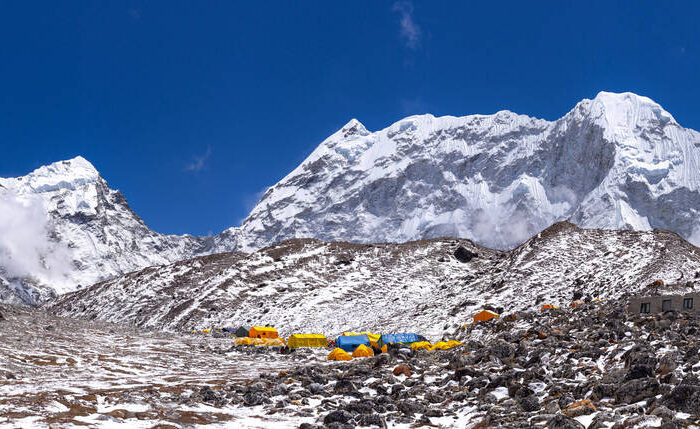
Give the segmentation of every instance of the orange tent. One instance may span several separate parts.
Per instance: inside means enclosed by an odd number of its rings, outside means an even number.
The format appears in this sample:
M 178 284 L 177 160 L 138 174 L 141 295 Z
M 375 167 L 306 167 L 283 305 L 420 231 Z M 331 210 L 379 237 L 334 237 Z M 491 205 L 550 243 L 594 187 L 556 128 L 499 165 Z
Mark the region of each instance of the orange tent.
M 542 306 L 540 310 L 543 311 L 551 309 L 558 309 L 559 307 L 555 305 L 551 304 L 546 304 Z
M 574 308 L 585 303 L 581 300 L 577 300 L 571 303 L 571 308 Z
M 340 348 L 336 348 L 332 351 L 331 351 L 327 358 L 329 360 L 339 360 L 343 361 L 352 360 L 352 356 Z
M 374 353 L 372 349 L 366 346 L 361 344 L 355 350 L 352 354 L 353 359 L 354 358 L 365 357 L 370 357 L 374 356 Z
M 474 316 L 474 323 L 483 322 L 496 318 L 499 318 L 499 315 L 497 313 L 487 310 L 483 310 L 475 315 Z
M 278 333 L 276 329 L 271 327 L 252 327 L 249 331 L 249 338 L 278 338 Z

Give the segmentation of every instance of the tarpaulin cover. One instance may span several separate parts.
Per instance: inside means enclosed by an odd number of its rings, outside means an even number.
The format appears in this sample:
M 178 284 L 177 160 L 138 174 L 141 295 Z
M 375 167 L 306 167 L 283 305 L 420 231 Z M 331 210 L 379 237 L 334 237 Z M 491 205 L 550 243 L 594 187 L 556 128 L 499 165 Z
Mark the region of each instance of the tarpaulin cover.
M 427 341 L 426 337 L 413 333 L 399 333 L 395 334 L 385 334 L 381 335 L 379 342 L 380 345 L 401 343 L 399 344 L 410 344 L 416 342 Z
M 348 352 L 352 352 L 360 345 L 370 346 L 369 337 L 364 334 L 362 335 L 346 336 L 342 336 L 338 337 L 336 343 L 337 347 L 342 349 Z

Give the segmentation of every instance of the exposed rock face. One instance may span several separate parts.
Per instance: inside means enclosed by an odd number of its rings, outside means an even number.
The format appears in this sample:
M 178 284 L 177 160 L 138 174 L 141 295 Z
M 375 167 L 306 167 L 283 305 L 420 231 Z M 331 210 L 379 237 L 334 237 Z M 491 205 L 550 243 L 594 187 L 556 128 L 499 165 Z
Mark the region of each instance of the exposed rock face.
M 366 245 L 343 243 L 325 243 L 315 240 L 290 240 L 250 254 L 230 253 L 211 255 L 160 267 L 147 268 L 61 297 L 49 303 L 49 308 L 61 315 L 132 323 L 153 328 L 183 329 L 258 324 L 271 324 L 280 328 L 283 335 L 295 332 L 315 332 L 337 334 L 345 330 L 413 331 L 436 335 L 463 323 L 483 308 L 491 308 L 500 313 L 538 308 L 546 302 L 568 307 L 576 290 L 586 299 L 619 297 L 637 291 L 654 279 L 667 279 L 670 286 L 682 273 L 686 279 L 700 268 L 700 250 L 673 233 L 662 231 L 651 232 L 584 230 L 568 223 L 560 223 L 549 228 L 512 251 L 504 252 L 485 248 L 465 240 L 426 240 L 401 244 Z M 491 353 L 498 358 L 511 358 L 515 352 L 508 344 L 494 343 Z M 465 264 L 451 257 L 459 247 L 480 256 Z M 631 365 L 647 364 L 639 353 L 627 355 Z M 643 367 L 634 366 L 629 379 L 648 376 Z M 538 335 L 544 339 L 552 334 L 541 330 Z

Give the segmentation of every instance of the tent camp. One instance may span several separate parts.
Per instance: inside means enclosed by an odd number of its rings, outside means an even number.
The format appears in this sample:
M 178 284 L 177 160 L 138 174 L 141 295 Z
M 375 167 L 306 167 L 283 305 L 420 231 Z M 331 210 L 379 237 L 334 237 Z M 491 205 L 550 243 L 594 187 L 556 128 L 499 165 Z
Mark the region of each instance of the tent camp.
M 476 314 L 475 314 L 473 319 L 474 323 L 483 322 L 499 317 L 500 316 L 496 313 L 488 310 L 483 310 Z
M 301 347 L 328 347 L 328 339 L 324 335 L 318 334 L 294 334 L 289 337 L 287 344 L 290 349 Z
M 249 332 L 251 328 L 247 326 L 240 326 L 239 328 L 235 330 L 234 334 L 238 337 L 249 337 Z
M 372 349 L 364 345 L 359 345 L 354 351 L 352 354 L 353 359 L 354 358 L 369 357 L 373 357 L 374 353 Z
M 348 352 L 352 352 L 360 345 L 370 346 L 370 342 L 368 336 L 364 334 L 361 335 L 345 336 L 338 337 L 336 343 L 337 347 L 342 349 Z
M 379 343 L 380 347 L 385 345 L 398 343 L 403 344 L 411 344 L 417 342 L 427 341 L 426 337 L 413 333 L 398 333 L 396 334 L 382 334 L 380 338 Z
M 278 333 L 276 329 L 271 327 L 251 327 L 249 331 L 249 337 L 254 338 L 278 338 Z
M 345 351 L 345 350 L 339 348 L 335 348 L 328 356 L 327 359 L 330 360 L 341 360 L 345 361 L 348 360 L 352 360 L 352 356 Z

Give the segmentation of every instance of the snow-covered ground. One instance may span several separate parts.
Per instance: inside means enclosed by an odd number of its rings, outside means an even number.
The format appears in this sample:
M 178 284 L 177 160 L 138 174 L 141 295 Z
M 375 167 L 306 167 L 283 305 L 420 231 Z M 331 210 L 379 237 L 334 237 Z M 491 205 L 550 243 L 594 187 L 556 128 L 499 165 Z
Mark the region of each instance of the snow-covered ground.
M 568 223 L 560 223 L 544 231 L 512 251 L 504 252 L 484 248 L 466 240 L 438 239 L 398 244 L 363 245 L 344 243 L 325 243 L 315 240 L 291 240 L 250 254 L 230 253 L 211 255 L 160 267 L 152 267 L 60 297 L 48 304 L 47 309 L 63 316 L 110 321 L 160 329 L 183 329 L 272 324 L 283 334 L 318 332 L 333 336 L 347 330 L 416 331 L 435 339 L 470 320 L 485 304 L 506 311 L 529 310 L 545 303 L 568 305 L 575 291 L 591 297 L 613 298 L 635 293 L 657 279 L 681 289 L 693 289 L 700 281 L 700 250 L 673 233 L 665 231 L 650 232 L 585 230 Z M 468 262 L 460 262 L 454 254 L 460 246 L 477 255 Z
M 264 423 L 268 427 L 282 427 L 274 416 L 266 416 L 257 409 L 237 409 L 233 407 L 213 407 L 196 400 L 181 402 L 182 398 L 199 392 L 204 385 L 218 389 L 230 383 L 254 380 L 263 372 L 278 372 L 292 366 L 292 361 L 274 353 L 252 355 L 231 351 L 232 339 L 198 335 L 168 334 L 127 328 L 117 325 L 53 317 L 40 311 L 0 305 L 0 339 L 0 428 L 99 427 L 150 428 L 158 424 L 173 424 L 177 427 L 191 427 L 200 424 L 210 427 L 258 427 Z

